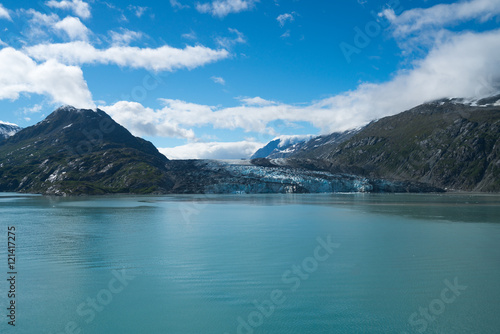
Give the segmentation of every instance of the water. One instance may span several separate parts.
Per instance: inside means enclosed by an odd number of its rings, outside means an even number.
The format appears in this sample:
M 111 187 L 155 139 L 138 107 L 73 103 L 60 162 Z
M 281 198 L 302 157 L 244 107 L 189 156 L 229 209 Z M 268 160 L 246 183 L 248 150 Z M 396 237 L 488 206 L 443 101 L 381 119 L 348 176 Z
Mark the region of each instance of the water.
M 0 333 L 197 333 L 277 333 L 498 333 L 500 326 L 500 245 L 500 195 L 409 195 L 381 194 L 213 196 L 52 198 L 0 194 L 0 265 L 1 310 Z M 16 328 L 7 324 L 7 226 L 16 226 Z M 321 243 L 336 244 L 322 248 Z M 454 293 L 449 287 L 457 284 Z

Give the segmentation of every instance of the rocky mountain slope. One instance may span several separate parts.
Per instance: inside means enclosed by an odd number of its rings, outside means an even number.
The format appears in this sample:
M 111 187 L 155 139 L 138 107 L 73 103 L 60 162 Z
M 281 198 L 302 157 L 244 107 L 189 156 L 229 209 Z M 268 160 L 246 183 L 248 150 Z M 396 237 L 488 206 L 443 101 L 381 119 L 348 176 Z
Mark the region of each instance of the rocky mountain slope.
M 296 153 L 288 163 L 291 166 L 298 166 L 335 172 L 349 172 L 367 177 L 395 180 L 410 180 L 422 182 L 438 187 L 459 190 L 496 192 L 500 191 L 500 95 L 471 103 L 456 99 L 448 99 L 427 103 L 397 115 L 388 117 L 372 122 L 349 139 L 340 144 L 336 143 L 325 145 Z

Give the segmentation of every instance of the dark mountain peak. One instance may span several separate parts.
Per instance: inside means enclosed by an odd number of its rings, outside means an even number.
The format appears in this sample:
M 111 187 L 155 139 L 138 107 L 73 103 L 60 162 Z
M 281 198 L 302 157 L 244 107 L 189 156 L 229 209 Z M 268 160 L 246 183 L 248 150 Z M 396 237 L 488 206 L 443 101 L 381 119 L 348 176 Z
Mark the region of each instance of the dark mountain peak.
M 85 109 L 78 109 L 72 106 L 67 105 L 59 107 L 55 110 L 40 123 L 60 122 L 61 124 L 71 122 L 83 122 L 88 123 L 90 119 L 96 119 L 100 117 L 104 117 L 109 116 L 105 113 L 103 111 L 97 112 L 97 110 Z
M 26 128 L 7 140 L 5 144 L 12 143 L 32 142 L 38 146 L 49 146 L 72 153 L 70 154 L 76 155 L 91 151 L 97 152 L 109 149 L 126 148 L 130 148 L 168 160 L 149 142 L 134 136 L 126 129 L 122 126 L 114 121 L 107 113 L 99 109 L 95 110 L 87 109 L 78 109 L 71 106 L 64 106 L 57 109 L 53 112 L 44 120 L 33 126 Z
M 70 105 L 63 105 L 56 109 L 54 112 L 76 112 L 82 109 L 78 109 Z
M 0 147 L 0 191 L 18 191 L 25 190 L 53 194 L 61 194 L 78 192 L 83 193 L 132 192 L 152 192 L 160 188 L 165 189 L 171 186 L 164 173 L 168 159 L 158 151 L 153 144 L 141 138 L 136 137 L 101 110 L 79 109 L 69 106 L 64 106 L 55 110 L 43 121 L 33 126 L 26 128 L 4 141 Z M 76 189 L 74 183 L 85 188 Z

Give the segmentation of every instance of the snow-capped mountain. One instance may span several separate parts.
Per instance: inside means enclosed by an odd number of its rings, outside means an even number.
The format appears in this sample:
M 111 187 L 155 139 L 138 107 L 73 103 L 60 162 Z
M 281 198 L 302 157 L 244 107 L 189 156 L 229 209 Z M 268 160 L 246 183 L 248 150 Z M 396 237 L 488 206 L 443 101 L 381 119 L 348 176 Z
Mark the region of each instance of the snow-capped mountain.
M 21 130 L 22 128 L 15 124 L 0 121 L 0 140 L 5 139 L 12 136 Z
M 275 159 L 280 158 L 284 158 L 288 157 L 296 152 L 302 145 L 310 140 L 315 136 L 311 135 L 296 135 L 288 136 L 284 135 L 275 138 L 262 148 L 255 152 L 251 159 L 264 158 Z
M 308 152 L 324 145 L 330 146 L 334 144 L 339 144 L 349 139 L 362 129 L 358 128 L 342 132 L 337 132 L 327 135 L 314 136 L 310 135 L 304 136 L 281 136 L 274 139 L 265 146 L 257 151 L 251 158 L 252 159 L 264 158 L 271 159 L 288 158 L 298 156 L 304 152 Z

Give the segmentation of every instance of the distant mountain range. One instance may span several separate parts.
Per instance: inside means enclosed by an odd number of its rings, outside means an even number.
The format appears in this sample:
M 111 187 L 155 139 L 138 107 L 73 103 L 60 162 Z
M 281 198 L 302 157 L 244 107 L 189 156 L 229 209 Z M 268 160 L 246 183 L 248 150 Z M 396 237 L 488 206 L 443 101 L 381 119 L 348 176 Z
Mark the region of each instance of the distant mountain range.
M 101 110 L 78 109 L 68 106 L 57 109 L 40 123 L 24 129 L 3 127 L 7 138 L 0 140 L 0 190 L 55 195 L 67 195 L 127 193 L 143 194 L 192 193 L 307 193 L 332 192 L 434 192 L 448 189 L 472 191 L 500 191 L 500 96 L 480 101 L 443 100 L 425 104 L 400 114 L 375 121 L 364 127 L 350 131 L 315 137 L 279 137 L 256 153 L 251 161 L 228 162 L 209 160 L 170 160 L 159 152 L 150 142 L 134 136 Z

